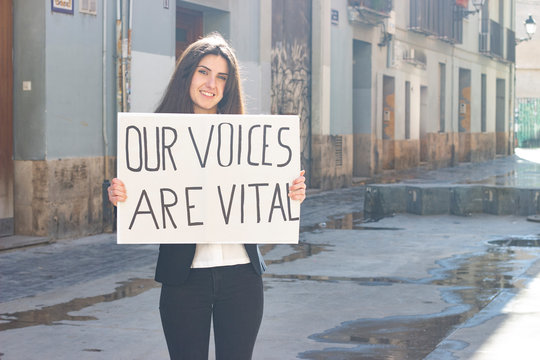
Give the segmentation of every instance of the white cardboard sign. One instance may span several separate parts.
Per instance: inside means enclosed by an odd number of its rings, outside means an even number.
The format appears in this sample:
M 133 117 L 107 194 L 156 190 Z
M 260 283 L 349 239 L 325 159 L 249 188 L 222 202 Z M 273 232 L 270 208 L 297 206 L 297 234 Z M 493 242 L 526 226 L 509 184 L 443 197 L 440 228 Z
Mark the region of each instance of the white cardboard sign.
M 300 203 L 288 198 L 288 186 L 300 174 L 299 116 L 279 115 L 227 115 L 118 113 L 118 130 L 117 175 L 125 183 L 128 199 L 118 204 L 117 221 L 117 243 L 124 244 L 193 243 L 297 243 L 299 234 Z

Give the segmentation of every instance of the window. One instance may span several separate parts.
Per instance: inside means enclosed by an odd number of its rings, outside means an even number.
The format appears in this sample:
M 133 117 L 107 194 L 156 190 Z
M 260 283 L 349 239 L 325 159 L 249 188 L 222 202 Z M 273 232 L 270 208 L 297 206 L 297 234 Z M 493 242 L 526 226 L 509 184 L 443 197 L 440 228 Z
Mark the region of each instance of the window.
M 411 108 L 410 110 L 411 98 L 411 86 L 410 81 L 406 81 L 405 84 L 405 139 L 409 139 L 411 138 L 410 133 L 410 116 Z
M 487 85 L 486 74 L 482 74 L 481 77 L 481 132 L 486 132 L 486 112 L 487 108 L 486 103 L 487 96 L 486 95 L 487 89 Z
M 439 132 L 445 132 L 445 99 L 446 77 L 446 65 L 443 63 L 439 63 L 439 74 L 440 72 L 439 81 Z

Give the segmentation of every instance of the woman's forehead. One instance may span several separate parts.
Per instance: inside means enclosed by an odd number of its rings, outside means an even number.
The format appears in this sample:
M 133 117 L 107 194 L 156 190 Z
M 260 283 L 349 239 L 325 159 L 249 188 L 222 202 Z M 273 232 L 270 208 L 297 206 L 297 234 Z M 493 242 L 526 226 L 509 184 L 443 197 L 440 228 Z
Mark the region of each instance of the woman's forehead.
M 222 73 L 228 73 L 228 64 L 226 60 L 226 59 L 219 55 L 210 54 L 205 56 L 200 60 L 198 66 L 202 66 L 206 67 L 215 72 Z

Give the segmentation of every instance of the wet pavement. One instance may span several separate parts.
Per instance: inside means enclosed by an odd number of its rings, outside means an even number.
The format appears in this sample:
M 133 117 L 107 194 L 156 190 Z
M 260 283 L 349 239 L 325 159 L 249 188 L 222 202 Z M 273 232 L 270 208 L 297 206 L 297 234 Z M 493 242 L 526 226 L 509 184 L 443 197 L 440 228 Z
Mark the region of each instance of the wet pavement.
M 467 217 L 445 215 L 423 216 L 401 214 L 374 222 L 365 222 L 363 215 L 364 186 L 324 192 L 311 192 L 302 209 L 300 242 L 296 245 L 261 245 L 269 270 L 264 276 L 265 294 L 265 312 L 253 359 L 509 359 L 535 359 L 539 358 L 535 337 L 540 331 L 540 224 L 523 217 L 479 214 Z M 157 245 L 116 245 L 113 233 L 61 241 L 54 244 L 0 252 L 0 359 L 168 359 L 158 313 L 159 285 L 152 280 L 157 253 Z M 540 187 L 540 151 L 530 150 L 515 156 L 484 163 L 464 164 L 454 168 L 431 170 L 421 168 L 405 172 L 388 172 L 367 182 L 444 183 L 478 183 L 522 187 Z

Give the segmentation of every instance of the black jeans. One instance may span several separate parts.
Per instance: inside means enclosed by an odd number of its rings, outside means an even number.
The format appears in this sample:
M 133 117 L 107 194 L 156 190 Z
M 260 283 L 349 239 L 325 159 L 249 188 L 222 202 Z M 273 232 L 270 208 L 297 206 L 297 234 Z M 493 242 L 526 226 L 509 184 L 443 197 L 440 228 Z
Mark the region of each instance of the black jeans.
M 256 274 L 251 264 L 208 268 L 192 269 L 186 282 L 178 286 L 162 286 L 160 301 L 160 312 L 162 324 L 170 356 L 174 360 L 184 359 L 189 360 L 208 360 L 208 355 L 211 320 L 213 318 L 216 360 L 247 360 L 251 358 L 255 342 L 262 318 L 263 310 L 263 291 L 262 278 Z

